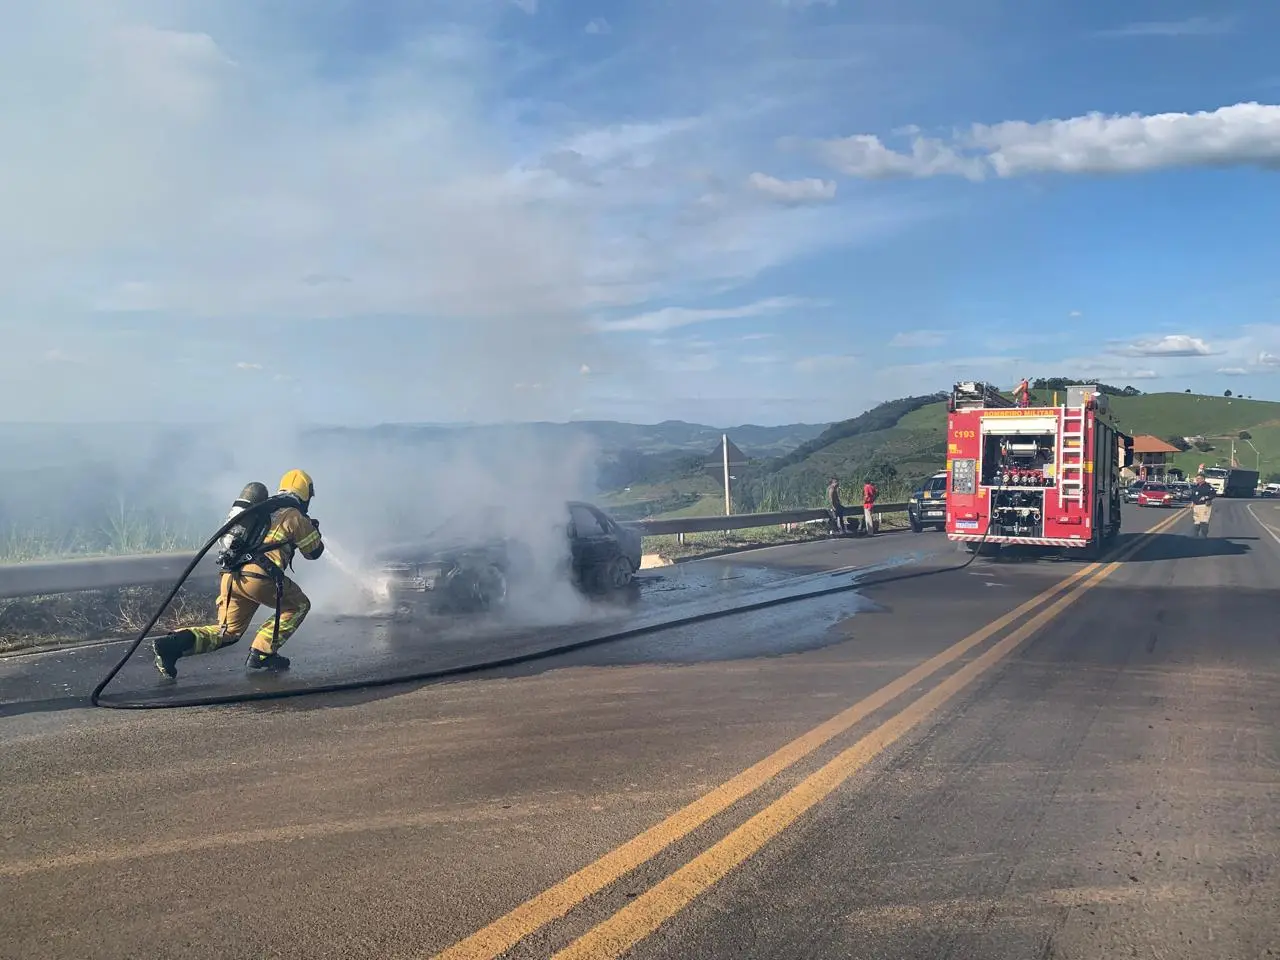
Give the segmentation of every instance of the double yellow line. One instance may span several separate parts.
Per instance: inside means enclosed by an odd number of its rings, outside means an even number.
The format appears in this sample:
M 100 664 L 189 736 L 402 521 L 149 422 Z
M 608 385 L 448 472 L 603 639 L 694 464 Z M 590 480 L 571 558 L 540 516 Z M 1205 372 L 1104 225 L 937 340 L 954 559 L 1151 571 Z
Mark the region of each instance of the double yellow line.
M 904 735 L 990 669 L 1089 590 L 1107 578 L 1152 537 L 1180 520 L 1181 513 L 1160 522 L 1108 563 L 1092 563 L 926 661 L 894 681 L 791 742 L 687 806 L 438 955 L 435 960 L 495 960 L 526 937 L 568 914 L 571 910 L 741 800 L 842 733 L 1038 608 L 1040 612 L 950 675 L 723 838 L 553 956 L 553 960 L 603 960 L 620 957 L 701 895 Z

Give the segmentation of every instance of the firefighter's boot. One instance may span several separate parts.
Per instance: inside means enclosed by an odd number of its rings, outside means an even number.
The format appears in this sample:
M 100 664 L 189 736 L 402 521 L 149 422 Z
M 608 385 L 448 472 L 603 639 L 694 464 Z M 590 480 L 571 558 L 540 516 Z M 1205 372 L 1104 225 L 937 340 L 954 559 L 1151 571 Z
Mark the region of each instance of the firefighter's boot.
M 252 648 L 246 661 L 246 668 L 250 670 L 264 670 L 272 672 L 286 670 L 290 667 L 290 660 L 279 653 L 266 653 Z
M 170 679 L 176 679 L 177 674 L 176 661 L 182 657 L 191 654 L 195 649 L 196 637 L 190 630 L 181 630 L 154 638 L 152 642 L 156 668 L 164 676 Z

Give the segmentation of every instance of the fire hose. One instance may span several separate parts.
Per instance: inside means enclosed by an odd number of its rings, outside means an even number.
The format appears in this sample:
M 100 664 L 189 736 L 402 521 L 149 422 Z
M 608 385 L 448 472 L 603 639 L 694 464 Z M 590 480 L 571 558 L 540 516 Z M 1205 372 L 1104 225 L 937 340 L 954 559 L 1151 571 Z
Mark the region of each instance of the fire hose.
M 857 580 L 800 594 L 773 598 L 657 623 L 638 626 L 605 635 L 563 644 L 547 649 L 472 664 L 381 678 L 338 682 L 307 687 L 252 691 L 233 694 L 212 695 L 165 701 L 142 700 L 102 702 L 101 695 L 146 639 L 205 555 L 235 526 L 257 512 L 274 510 L 294 503 L 293 499 L 278 496 L 249 506 L 226 520 L 193 557 L 153 615 L 117 662 L 91 692 L 90 701 L 93 706 L 111 709 L 165 709 L 186 706 L 206 706 L 283 699 L 307 695 L 347 692 L 453 677 L 515 666 L 573 652 L 593 646 L 635 638 L 663 630 L 692 625 L 736 614 L 748 613 L 802 600 L 814 599 L 873 585 L 879 585 L 963 570 L 975 561 L 990 531 L 991 521 L 969 556 L 961 563 L 946 567 L 921 570 L 880 578 L 869 584 Z M 1004 485 L 992 489 L 998 493 Z

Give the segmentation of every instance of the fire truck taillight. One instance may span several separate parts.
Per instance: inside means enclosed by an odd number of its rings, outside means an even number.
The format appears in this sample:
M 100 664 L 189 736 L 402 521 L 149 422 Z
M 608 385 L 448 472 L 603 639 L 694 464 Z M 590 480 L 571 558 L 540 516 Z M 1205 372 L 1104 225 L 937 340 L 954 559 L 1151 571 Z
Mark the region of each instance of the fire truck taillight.
M 954 459 L 952 463 L 951 491 L 955 494 L 964 495 L 974 495 L 977 491 L 977 476 L 976 469 L 977 461 L 973 459 Z

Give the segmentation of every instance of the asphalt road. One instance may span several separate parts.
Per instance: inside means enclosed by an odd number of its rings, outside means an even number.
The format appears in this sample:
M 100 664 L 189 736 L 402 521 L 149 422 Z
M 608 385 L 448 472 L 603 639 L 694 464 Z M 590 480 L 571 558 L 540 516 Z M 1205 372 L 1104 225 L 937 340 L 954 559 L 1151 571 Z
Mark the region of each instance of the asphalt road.
M 1186 514 L 1128 509 L 1131 526 L 1171 525 L 1148 538 L 1126 532 L 1114 563 L 980 561 L 964 570 L 912 576 L 958 559 L 935 533 L 777 549 L 672 571 L 704 605 L 735 589 L 748 598 L 830 568 L 880 566 L 864 589 L 652 634 L 463 680 L 253 705 L 128 713 L 80 708 L 78 699 L 95 678 L 101 649 L 1 662 L 0 901 L 5 904 L 0 957 L 699 957 L 1183 957 L 1209 960 L 1280 956 L 1280 661 L 1273 590 L 1280 579 L 1280 507 L 1259 501 L 1217 505 L 1212 539 L 1191 540 Z

